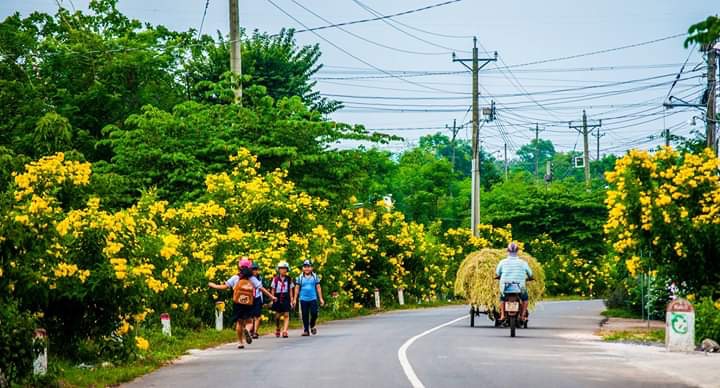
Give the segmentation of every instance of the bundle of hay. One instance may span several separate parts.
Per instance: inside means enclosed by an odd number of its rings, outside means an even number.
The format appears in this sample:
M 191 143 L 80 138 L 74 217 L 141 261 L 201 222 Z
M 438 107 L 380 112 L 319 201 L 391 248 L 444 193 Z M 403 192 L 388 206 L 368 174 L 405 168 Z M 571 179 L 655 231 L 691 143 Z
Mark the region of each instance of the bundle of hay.
M 454 290 L 457 296 L 465 297 L 469 303 L 489 311 L 493 309 L 499 310 L 499 281 L 494 279 L 496 266 L 503 259 L 507 257 L 507 251 L 500 249 L 483 249 L 483 250 L 471 253 L 462 262 L 457 273 Z M 529 307 L 532 309 L 537 301 L 541 300 L 545 289 L 544 280 L 544 273 L 541 266 L 536 259 L 522 252 L 520 258 L 528 262 L 533 273 L 535 280 L 527 283 L 529 298 Z

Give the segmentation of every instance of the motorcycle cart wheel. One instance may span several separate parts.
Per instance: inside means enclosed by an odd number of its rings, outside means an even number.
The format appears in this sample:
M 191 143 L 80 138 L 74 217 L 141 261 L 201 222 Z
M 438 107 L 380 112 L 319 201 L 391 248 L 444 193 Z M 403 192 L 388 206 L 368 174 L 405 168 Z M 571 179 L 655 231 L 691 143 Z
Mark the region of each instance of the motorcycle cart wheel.
M 516 335 L 517 321 L 517 317 L 516 316 L 512 316 L 509 318 L 510 322 L 510 335 L 511 337 L 515 337 Z
M 474 306 L 471 306 L 470 313 L 470 325 L 471 327 L 475 327 L 475 315 L 476 315 Z
M 498 312 L 495 310 L 493 310 L 492 313 L 493 318 L 494 322 L 494 327 L 497 328 L 501 326 L 502 325 L 502 321 L 500 320 L 500 316 Z
M 523 323 L 523 328 L 526 329 L 528 328 L 528 320 L 525 320 Z

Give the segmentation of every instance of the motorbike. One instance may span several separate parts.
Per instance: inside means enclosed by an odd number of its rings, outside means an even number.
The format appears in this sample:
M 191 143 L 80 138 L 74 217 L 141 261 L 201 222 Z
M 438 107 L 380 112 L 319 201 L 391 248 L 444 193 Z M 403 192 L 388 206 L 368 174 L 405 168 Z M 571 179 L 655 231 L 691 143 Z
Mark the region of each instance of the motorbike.
M 505 283 L 504 290 L 505 300 L 503 301 L 505 314 L 505 325 L 510 326 L 510 336 L 515 337 L 517 328 L 522 327 L 527 328 L 527 320 L 525 316 L 525 312 L 523 311 L 521 297 L 522 290 L 519 283 L 515 282 L 511 282 L 509 283 Z

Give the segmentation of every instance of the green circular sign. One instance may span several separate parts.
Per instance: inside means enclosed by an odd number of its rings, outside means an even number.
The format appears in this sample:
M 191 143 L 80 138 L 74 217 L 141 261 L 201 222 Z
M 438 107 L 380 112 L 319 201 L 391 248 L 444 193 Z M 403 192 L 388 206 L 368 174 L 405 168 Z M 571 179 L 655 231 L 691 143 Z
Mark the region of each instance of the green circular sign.
M 688 333 L 688 321 L 685 314 L 672 313 L 671 320 L 671 328 L 675 333 L 683 335 Z

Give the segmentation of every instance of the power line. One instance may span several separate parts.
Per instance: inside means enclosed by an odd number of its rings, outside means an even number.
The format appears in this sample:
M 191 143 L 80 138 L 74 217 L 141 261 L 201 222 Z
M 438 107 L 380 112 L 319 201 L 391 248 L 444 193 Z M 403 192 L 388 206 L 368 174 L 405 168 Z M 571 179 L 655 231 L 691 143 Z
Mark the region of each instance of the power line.
M 423 7 L 409 10 L 392 14 L 379 17 L 363 19 L 338 23 L 333 23 L 328 25 L 309 28 L 307 27 L 303 29 L 295 30 L 295 33 L 311 32 L 331 28 L 341 27 L 344 26 L 369 22 L 402 16 L 443 6 L 459 2 L 463 0 L 452 0 L 434 4 Z
M 342 31 L 356 38 L 376 46 L 387 49 L 404 53 L 408 54 L 423 55 L 446 55 L 450 52 L 425 52 L 409 50 L 404 49 L 386 45 L 382 43 L 377 42 L 354 33 L 343 28 L 338 26 L 337 28 Z M 307 12 L 328 23 L 332 23 L 332 22 L 295 0 L 290 0 L 295 4 Z
M 527 93 L 505 94 L 499 94 L 486 96 L 490 98 L 513 97 L 529 95 L 537 95 L 563 93 L 568 92 L 577 91 L 610 87 L 636 83 L 675 76 L 675 73 L 670 73 L 655 76 L 607 83 L 595 85 L 567 88 L 546 90 Z M 322 95 L 330 97 L 343 98 L 368 99 L 414 100 L 462 99 L 465 97 L 441 96 L 365 96 L 338 94 L 323 93 Z M 662 85 L 671 82 L 677 82 L 672 80 L 662 83 Z M 652 84 L 649 86 L 656 86 L 659 84 Z M 686 78 L 686 80 L 692 78 Z
M 200 26 L 198 30 L 197 36 L 200 37 L 202 33 L 203 28 L 205 19 L 206 17 L 209 4 L 209 0 L 206 0 Z
M 391 77 L 396 78 L 414 86 L 416 86 L 431 90 L 443 92 L 448 92 L 448 91 L 424 85 L 390 73 L 376 66 L 353 54 L 347 50 L 327 39 L 315 31 L 310 31 L 319 38 L 352 58 L 376 70 L 384 73 Z M 273 6 L 301 26 L 305 27 L 307 26 L 298 19 L 278 5 L 272 0 L 266 0 Z
M 513 68 L 522 67 L 546 63 L 568 60 L 583 57 L 606 53 L 625 49 L 638 47 L 680 37 L 686 36 L 688 33 L 681 33 L 642 42 L 606 49 L 599 50 L 578 54 L 560 57 L 546 59 L 511 65 L 507 66 Z
M 432 46 L 452 51 L 465 52 L 469 52 L 466 50 L 457 50 L 457 49 L 441 45 L 435 43 L 425 39 L 417 36 L 406 31 L 401 29 L 393 24 L 394 21 L 392 22 L 388 20 L 382 19 L 383 22 L 392 28 L 414 39 L 422 42 Z M 358 0 L 351 0 L 356 4 L 368 12 L 376 16 L 382 17 L 384 15 Z

